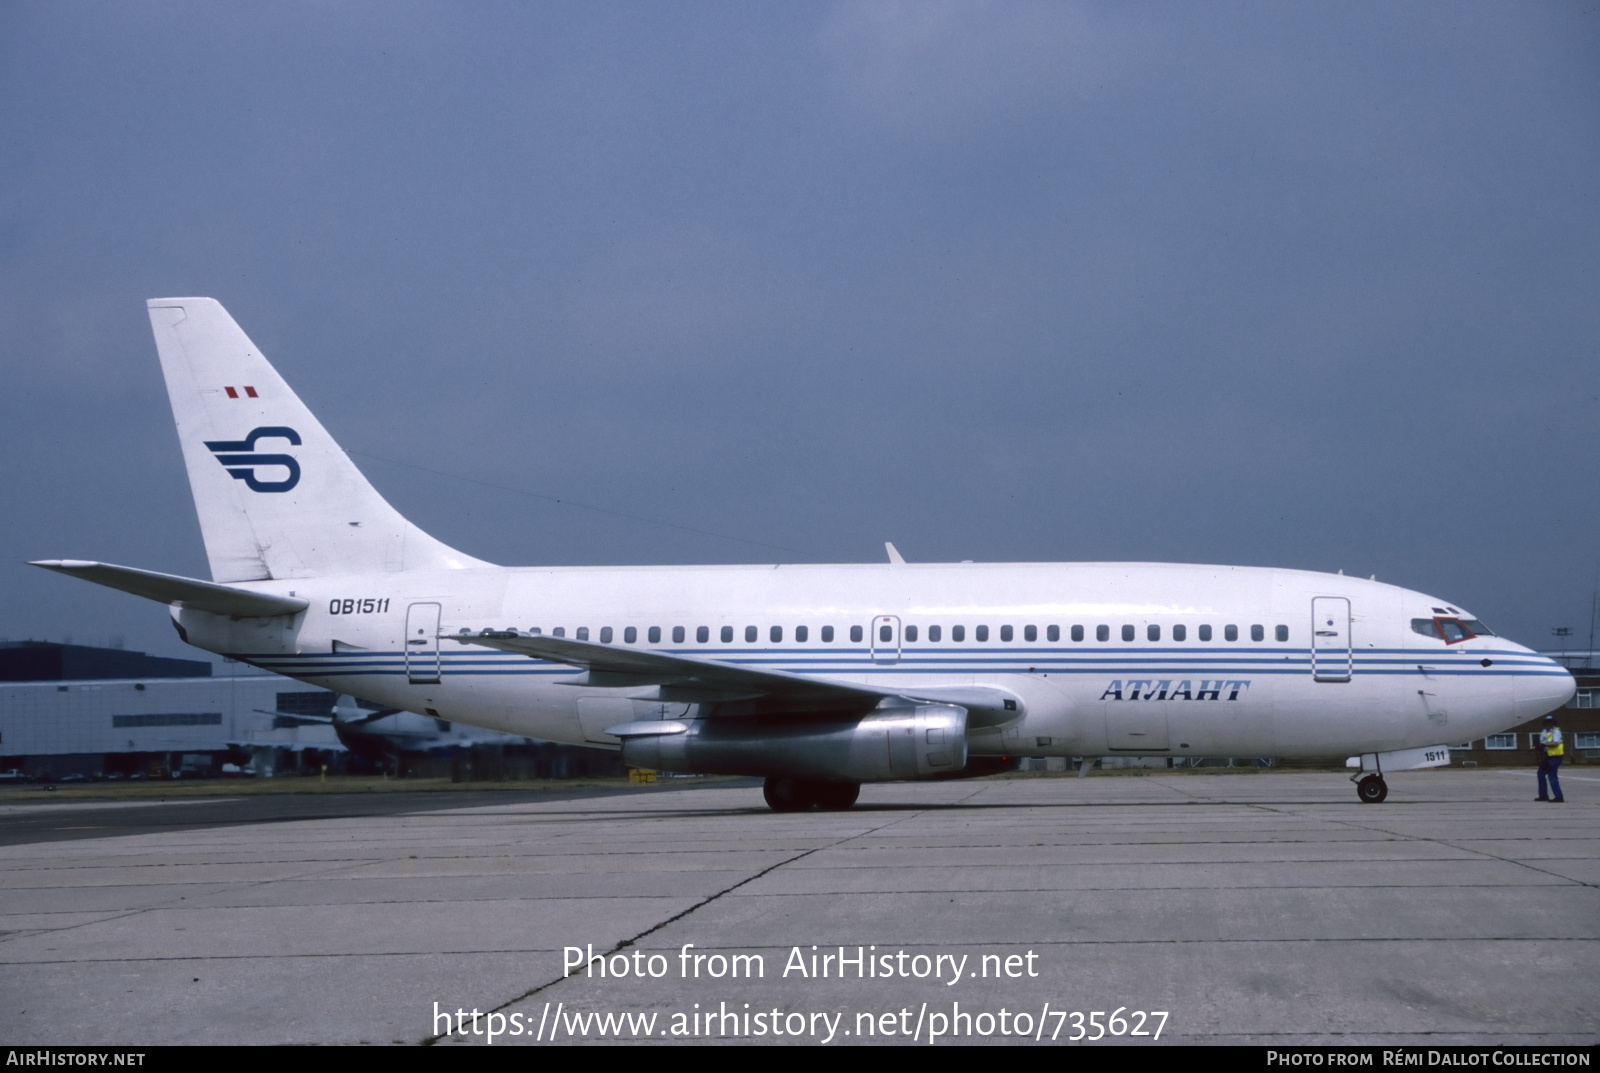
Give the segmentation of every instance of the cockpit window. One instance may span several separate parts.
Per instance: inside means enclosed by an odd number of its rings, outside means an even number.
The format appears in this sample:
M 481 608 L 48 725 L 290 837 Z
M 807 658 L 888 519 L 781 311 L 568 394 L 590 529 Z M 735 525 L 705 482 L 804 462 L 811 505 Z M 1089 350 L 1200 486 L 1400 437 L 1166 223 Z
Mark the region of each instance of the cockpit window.
M 1478 636 L 1494 636 L 1492 632 L 1478 620 L 1465 620 L 1443 616 L 1431 618 L 1417 618 L 1411 620 L 1411 627 L 1414 632 L 1420 635 L 1443 640 L 1448 644 L 1454 644 Z

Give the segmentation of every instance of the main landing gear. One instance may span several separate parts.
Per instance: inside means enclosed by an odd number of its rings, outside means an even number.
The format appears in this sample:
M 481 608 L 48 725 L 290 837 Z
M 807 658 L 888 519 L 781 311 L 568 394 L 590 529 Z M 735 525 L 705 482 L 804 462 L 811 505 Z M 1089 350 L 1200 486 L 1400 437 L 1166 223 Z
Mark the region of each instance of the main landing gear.
M 812 810 L 835 811 L 848 809 L 855 803 L 859 795 L 860 785 L 856 783 L 798 779 L 787 777 L 772 776 L 766 779 L 763 792 L 767 803 L 775 812 L 796 812 Z

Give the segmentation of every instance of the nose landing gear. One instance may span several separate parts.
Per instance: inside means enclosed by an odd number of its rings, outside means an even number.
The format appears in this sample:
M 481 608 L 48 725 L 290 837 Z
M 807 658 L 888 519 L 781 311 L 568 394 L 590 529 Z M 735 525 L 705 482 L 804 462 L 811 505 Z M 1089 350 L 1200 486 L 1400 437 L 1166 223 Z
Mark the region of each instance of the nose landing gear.
M 1382 803 L 1387 797 L 1387 784 L 1380 774 L 1370 774 L 1359 779 L 1356 785 L 1358 797 L 1362 803 Z

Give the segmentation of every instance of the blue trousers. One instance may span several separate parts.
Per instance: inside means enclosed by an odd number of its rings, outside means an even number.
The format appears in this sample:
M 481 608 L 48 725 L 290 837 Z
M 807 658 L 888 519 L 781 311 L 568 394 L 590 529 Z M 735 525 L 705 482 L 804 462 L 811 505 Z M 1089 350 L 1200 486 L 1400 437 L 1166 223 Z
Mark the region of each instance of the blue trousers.
M 1557 773 L 1562 758 L 1546 756 L 1541 762 L 1537 770 L 1538 786 L 1538 798 L 1543 799 L 1548 797 L 1552 800 L 1559 802 L 1564 800 Z M 1549 792 L 1547 795 L 1547 779 Z

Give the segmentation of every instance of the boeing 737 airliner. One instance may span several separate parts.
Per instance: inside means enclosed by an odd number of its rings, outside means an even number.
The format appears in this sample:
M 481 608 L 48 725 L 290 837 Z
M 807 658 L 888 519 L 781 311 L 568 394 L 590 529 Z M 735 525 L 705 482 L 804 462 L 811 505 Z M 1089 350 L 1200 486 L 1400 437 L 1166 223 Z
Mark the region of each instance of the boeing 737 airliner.
M 1005 770 L 1020 756 L 1351 758 L 1361 801 L 1385 799 L 1383 772 L 1448 762 L 1447 744 L 1492 734 L 1564 704 L 1575 688 L 1566 669 L 1494 633 L 1449 601 L 1365 579 L 1292 570 L 1168 564 L 906 564 L 891 547 L 888 564 L 595 568 L 500 568 L 453 550 L 409 524 L 374 489 L 216 300 L 174 297 L 147 303 L 211 567 L 211 582 L 88 561 L 54 560 L 34 564 L 168 604 L 178 632 L 189 644 L 385 706 L 536 738 L 619 750 L 628 765 L 677 771 L 764 776 L 766 801 L 777 810 L 850 807 L 864 782 L 962 777 Z

